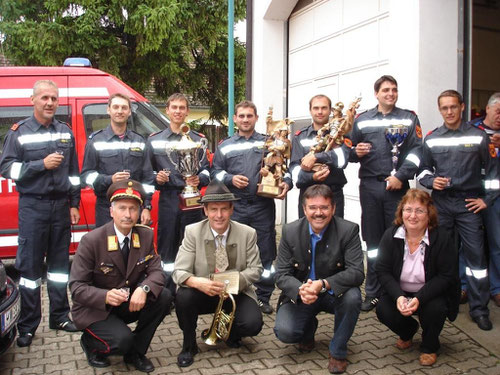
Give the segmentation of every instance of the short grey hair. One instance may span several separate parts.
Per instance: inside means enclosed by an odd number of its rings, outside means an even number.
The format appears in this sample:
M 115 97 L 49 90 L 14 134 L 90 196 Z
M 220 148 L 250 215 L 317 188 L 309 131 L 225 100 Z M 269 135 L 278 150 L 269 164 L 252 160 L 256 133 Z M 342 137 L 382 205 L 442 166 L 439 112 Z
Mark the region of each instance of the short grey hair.
M 492 95 L 491 96 L 488 101 L 487 106 L 494 106 L 495 104 L 500 102 L 500 92 L 497 92 Z
M 42 86 L 49 86 L 56 89 L 58 92 L 59 95 L 59 92 L 57 84 L 54 81 L 50 80 L 40 80 L 36 81 L 33 87 L 33 96 L 36 96 L 38 93 Z

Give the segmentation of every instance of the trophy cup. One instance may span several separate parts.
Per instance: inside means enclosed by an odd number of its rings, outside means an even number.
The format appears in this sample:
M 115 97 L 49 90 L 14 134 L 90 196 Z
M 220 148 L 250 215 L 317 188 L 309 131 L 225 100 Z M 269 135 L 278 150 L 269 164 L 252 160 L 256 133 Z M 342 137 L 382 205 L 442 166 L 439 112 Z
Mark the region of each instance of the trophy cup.
M 280 185 L 283 180 L 283 176 L 287 169 L 287 161 L 290 157 L 291 144 L 288 136 L 290 129 L 290 125 L 294 122 L 287 119 L 273 121 L 272 116 L 273 110 L 271 106 L 266 119 L 268 138 L 264 145 L 266 152 L 262 162 L 263 165 L 260 172 L 261 176 L 261 181 L 257 185 L 257 195 L 270 198 L 275 198 L 281 194 L 283 190 Z
M 395 176 L 398 161 L 399 153 L 400 153 L 399 148 L 404 142 L 408 134 L 408 126 L 400 124 L 396 124 L 394 125 L 390 125 L 385 131 L 386 138 L 392 146 L 392 162 L 393 168 L 391 172 L 391 176 Z
M 189 135 L 190 129 L 186 123 L 181 126 L 182 139 L 173 146 L 167 146 L 166 151 L 168 158 L 178 172 L 185 178 L 196 175 L 206 155 L 206 150 L 208 146 L 208 142 L 206 138 L 201 138 L 199 142 L 194 142 Z M 202 207 L 198 202 L 201 196 L 197 187 L 187 185 L 179 195 L 179 208 L 184 211 L 189 210 L 198 209 Z

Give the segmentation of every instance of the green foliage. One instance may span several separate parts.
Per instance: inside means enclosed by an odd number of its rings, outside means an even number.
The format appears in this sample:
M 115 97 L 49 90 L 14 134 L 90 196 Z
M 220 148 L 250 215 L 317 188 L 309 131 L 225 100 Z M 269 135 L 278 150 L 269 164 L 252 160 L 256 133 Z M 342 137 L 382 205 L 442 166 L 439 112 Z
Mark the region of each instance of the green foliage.
M 45 65 L 60 66 L 67 56 L 78 56 L 90 58 L 94 66 L 117 76 L 138 91 L 143 92 L 153 83 L 159 97 L 165 98 L 174 92 L 182 92 L 192 96 L 194 101 L 210 104 L 210 117 L 219 120 L 227 115 L 227 0 L 221 0 L 36 0 L 0 0 L 0 39 L 7 57 L 16 65 Z M 245 46 L 236 40 L 235 45 L 235 101 L 243 100 L 245 81 Z M 245 0 L 235 0 L 235 21 L 245 17 Z

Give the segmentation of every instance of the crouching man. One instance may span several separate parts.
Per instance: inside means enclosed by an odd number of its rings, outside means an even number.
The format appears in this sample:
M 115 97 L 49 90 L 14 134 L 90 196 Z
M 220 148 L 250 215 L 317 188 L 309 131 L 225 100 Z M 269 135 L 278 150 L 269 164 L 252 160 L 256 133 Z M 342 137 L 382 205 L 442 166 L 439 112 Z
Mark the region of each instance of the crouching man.
M 207 219 L 186 227 L 185 235 L 174 264 L 173 280 L 178 286 L 176 297 L 176 312 L 180 327 L 183 332 L 183 347 L 177 359 L 179 367 L 190 366 L 199 350 L 196 341 L 196 331 L 198 315 L 212 313 L 216 310 L 225 287 L 222 282 L 211 280 L 210 276 L 226 271 L 225 275 L 232 274 L 237 286 L 234 295 L 236 309 L 233 324 L 226 342 L 228 346 L 235 348 L 241 346 L 241 337 L 257 335 L 261 331 L 263 323 L 261 311 L 257 303 L 257 298 L 252 284 L 259 280 L 263 270 L 256 243 L 257 239 L 256 231 L 249 226 L 230 220 L 233 210 L 233 201 L 237 200 L 225 185 L 217 180 L 213 180 L 207 187 L 205 196 L 201 199 Z M 229 299 L 225 300 L 223 307 L 225 311 L 229 311 Z
M 113 220 L 89 233 L 82 238 L 73 261 L 70 277 L 70 287 L 73 302 L 72 314 L 76 327 L 84 331 L 81 340 L 81 345 L 87 357 L 88 363 L 94 367 L 106 367 L 110 365 L 108 355 L 123 354 L 125 363 L 132 363 L 138 371 L 149 372 L 154 370 L 153 364 L 145 355 L 154 334 L 158 326 L 169 312 L 172 299 L 170 292 L 164 288 L 164 275 L 153 242 L 153 230 L 148 227 L 136 225 L 142 204 L 146 195 L 140 183 L 130 180 L 122 180 L 111 185 L 106 194 L 111 203 L 110 212 Z M 137 325 L 134 332 L 126 325 L 136 321 Z
M 359 287 L 364 280 L 363 261 L 358 225 L 334 216 L 335 206 L 332 191 L 327 185 L 311 185 L 303 194 L 303 206 L 305 217 L 284 226 L 278 252 L 277 265 L 277 285 L 282 291 L 279 301 L 274 331 L 279 340 L 286 343 L 298 343 L 300 352 L 310 352 L 315 346 L 314 338 L 318 323 L 316 316 L 321 311 L 335 314 L 334 335 L 329 346 L 329 359 L 328 370 L 334 374 L 346 372 L 347 364 L 347 344 L 354 330 L 361 307 L 361 295 Z

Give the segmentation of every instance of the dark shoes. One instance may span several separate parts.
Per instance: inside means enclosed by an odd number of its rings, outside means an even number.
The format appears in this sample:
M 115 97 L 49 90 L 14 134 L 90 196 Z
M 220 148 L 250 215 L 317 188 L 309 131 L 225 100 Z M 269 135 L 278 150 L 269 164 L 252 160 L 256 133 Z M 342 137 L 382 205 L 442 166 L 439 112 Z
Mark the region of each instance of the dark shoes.
M 242 346 L 241 339 L 227 339 L 226 341 L 226 345 L 231 348 L 240 348 Z
M 331 374 L 340 374 L 345 372 L 347 367 L 348 363 L 346 359 L 337 359 L 329 355 L 329 358 L 328 369 Z
M 65 321 L 57 323 L 54 321 L 50 320 L 49 323 L 49 327 L 50 329 L 63 330 L 67 332 L 77 332 L 79 331 L 74 324 L 70 319 L 65 320 Z
M 298 346 L 298 350 L 303 353 L 308 353 L 315 349 L 315 340 L 313 339 L 309 341 L 307 341 L 299 342 Z
M 177 358 L 177 363 L 179 367 L 187 367 L 191 365 L 194 361 L 194 357 L 199 351 L 198 347 L 197 346 L 193 349 L 189 350 L 185 350 L 183 349 L 179 354 Z
M 82 337 L 80 340 L 80 344 L 86 356 L 89 365 L 93 367 L 100 368 L 102 368 L 110 366 L 110 363 L 108 357 L 100 353 L 94 352 L 91 351 L 85 344 Z
M 268 314 L 272 314 L 274 310 L 273 309 L 268 302 L 265 302 L 261 300 L 258 300 L 258 304 L 262 312 L 263 313 Z
M 486 315 L 483 315 L 479 316 L 471 319 L 473 319 L 473 320 L 481 330 L 483 330 L 487 331 L 492 329 L 492 324 L 488 316 Z
M 33 338 L 33 334 L 29 333 L 20 333 L 18 338 L 17 339 L 17 345 L 20 347 L 26 347 L 31 345 Z
M 467 291 L 465 290 L 461 290 L 460 301 L 459 303 L 462 304 L 466 304 L 468 302 L 468 298 Z
M 128 364 L 133 364 L 138 371 L 149 373 L 154 371 L 156 369 L 155 368 L 151 361 L 145 355 L 141 355 L 141 354 L 136 353 L 128 356 L 124 356 L 124 362 Z
M 491 298 L 497 307 L 500 307 L 500 293 L 498 294 L 494 294 L 496 295 L 491 296 Z
M 376 306 L 378 302 L 378 298 L 376 297 L 369 297 L 367 296 L 361 305 L 361 311 L 363 311 L 367 312 L 373 310 Z

